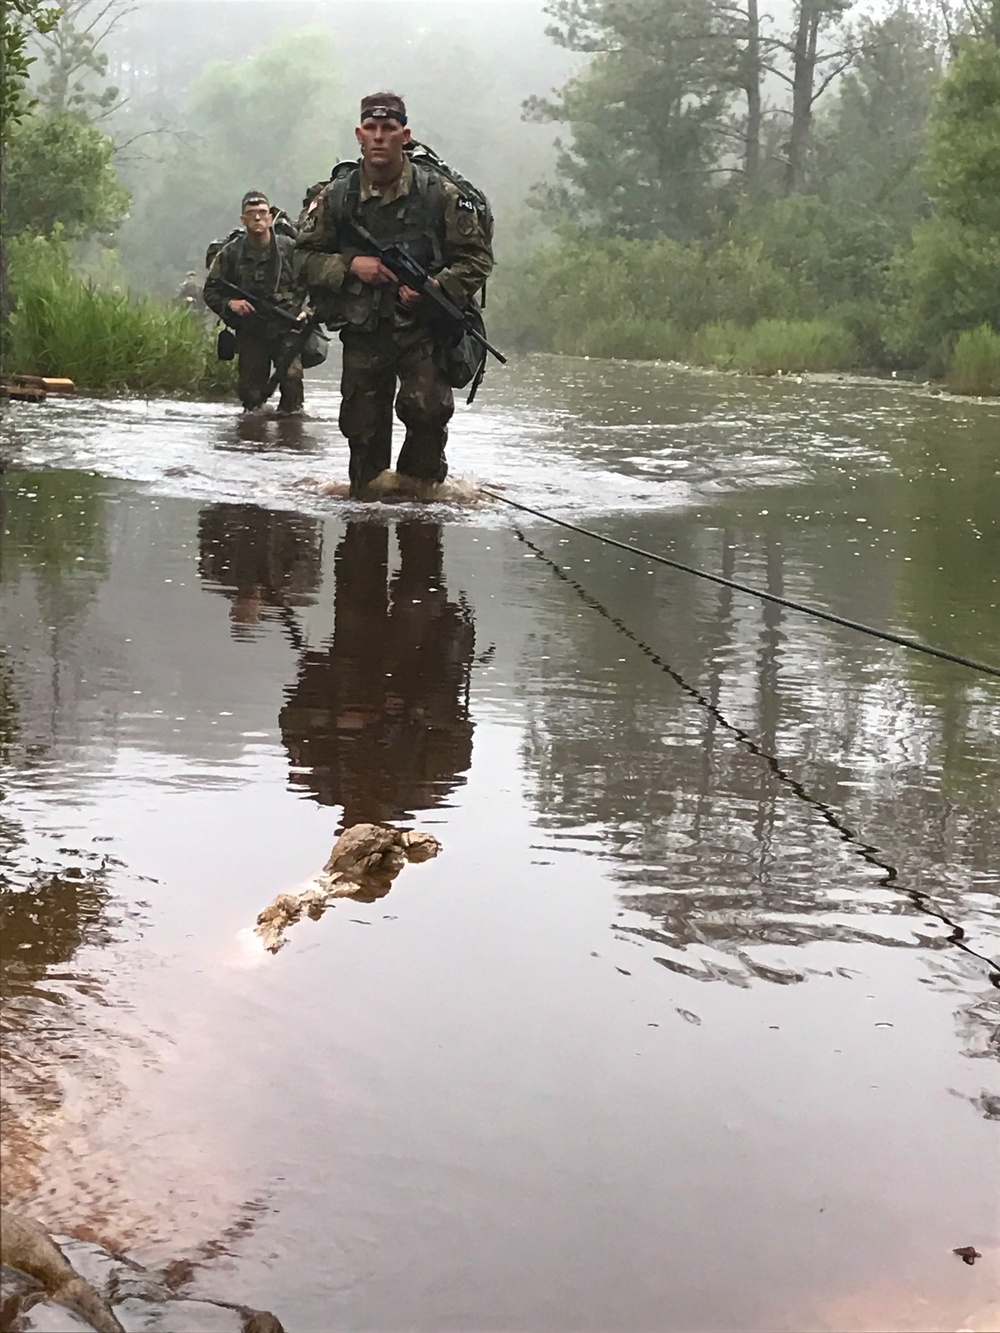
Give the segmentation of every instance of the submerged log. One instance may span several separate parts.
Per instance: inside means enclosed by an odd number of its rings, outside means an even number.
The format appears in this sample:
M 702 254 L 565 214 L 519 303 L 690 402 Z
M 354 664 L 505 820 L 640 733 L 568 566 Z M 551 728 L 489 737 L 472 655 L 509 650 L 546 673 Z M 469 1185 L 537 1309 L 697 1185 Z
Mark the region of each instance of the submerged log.
M 258 914 L 255 932 L 269 952 L 276 953 L 284 943 L 284 930 L 306 913 L 316 920 L 334 899 L 344 897 L 371 902 L 384 895 L 407 861 L 420 862 L 436 857 L 441 843 L 431 834 L 366 823 L 361 823 L 346 830 L 336 841 L 322 873 L 301 894 L 282 892 Z

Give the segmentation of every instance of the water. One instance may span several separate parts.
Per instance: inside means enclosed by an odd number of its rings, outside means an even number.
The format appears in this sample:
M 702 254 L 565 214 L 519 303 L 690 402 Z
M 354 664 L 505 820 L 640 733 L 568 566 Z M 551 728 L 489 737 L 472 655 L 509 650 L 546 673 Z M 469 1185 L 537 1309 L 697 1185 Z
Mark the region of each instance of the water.
M 362 506 L 322 496 L 319 483 L 346 475 L 334 380 L 309 380 L 310 421 L 238 421 L 228 405 L 70 400 L 9 410 L 0 596 L 0 820 L 5 1127 L 2 1196 L 53 1226 L 166 1265 L 185 1291 L 272 1308 L 291 1330 L 913 1330 L 995 1326 L 997 1275 L 997 931 L 1000 681 L 802 616 L 624 553 L 502 506 Z M 867 382 L 739 379 L 650 365 L 533 358 L 496 375 L 452 430 L 452 470 L 556 516 L 746 583 L 1000 665 L 1000 407 Z M 250 927 L 267 902 L 319 872 L 340 829 L 363 819 L 432 831 L 443 845 L 436 861 L 405 867 L 388 894 L 294 924 L 274 958 L 253 948 Z M 985 1257 L 968 1267 L 951 1250 L 970 1243 Z

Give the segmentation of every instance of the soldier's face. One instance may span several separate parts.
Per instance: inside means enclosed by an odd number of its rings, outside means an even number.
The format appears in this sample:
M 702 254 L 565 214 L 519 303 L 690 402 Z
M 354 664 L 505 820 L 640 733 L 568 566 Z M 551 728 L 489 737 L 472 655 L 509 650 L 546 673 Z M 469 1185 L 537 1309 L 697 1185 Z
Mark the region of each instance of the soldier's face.
M 409 128 L 392 119 L 371 117 L 364 120 L 356 130 L 356 136 L 361 149 L 364 162 L 368 165 L 383 168 L 394 166 L 402 167 L 405 146 L 412 136 Z
M 259 237 L 267 234 L 271 224 L 271 212 L 266 204 L 249 204 L 242 214 L 242 221 L 248 233 Z

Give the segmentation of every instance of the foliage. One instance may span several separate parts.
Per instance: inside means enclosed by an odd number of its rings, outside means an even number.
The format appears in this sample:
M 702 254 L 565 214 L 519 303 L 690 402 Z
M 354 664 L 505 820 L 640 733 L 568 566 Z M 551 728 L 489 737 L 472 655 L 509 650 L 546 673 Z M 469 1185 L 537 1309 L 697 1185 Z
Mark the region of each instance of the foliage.
M 715 250 L 681 244 L 664 236 L 653 242 L 619 239 L 608 240 L 567 233 L 557 242 L 537 252 L 520 270 L 502 276 L 493 309 L 493 327 L 522 346 L 571 353 L 681 357 L 692 332 L 711 321 L 730 319 L 742 325 L 752 325 L 759 317 L 799 315 L 800 303 L 793 284 L 764 257 L 760 242 L 724 244 Z M 605 328 L 628 333 L 625 343 L 616 343 Z
M 11 371 L 70 376 L 82 389 L 93 392 L 221 392 L 230 384 L 231 367 L 215 360 L 215 336 L 200 318 L 151 298 L 134 298 L 128 291 L 100 289 L 73 272 L 68 244 L 58 236 L 52 239 L 24 235 L 12 245 L 11 272 L 16 305 L 10 323 L 7 357 Z
M 58 19 L 59 9 L 36 0 L 4 0 L 2 8 L 2 28 L 0 32 L 0 131 L 0 138 L 5 139 L 10 126 L 30 110 L 31 100 L 24 93 L 31 66 L 35 59 L 28 51 L 29 37 L 50 29 Z
M 838 218 L 855 223 L 851 231 L 878 229 L 884 239 L 879 262 L 884 262 L 893 246 L 905 240 L 918 217 L 926 210 L 926 196 L 920 177 L 933 89 L 942 68 L 941 38 L 936 26 L 922 14 L 900 4 L 880 19 L 866 18 L 860 22 L 857 35 L 861 50 L 816 125 L 809 169 L 809 185 Z
M 958 44 L 958 54 L 943 77 L 931 115 L 925 179 L 936 215 L 916 225 L 910 246 L 896 255 L 891 274 L 895 308 L 889 337 L 902 354 L 915 361 L 926 361 L 937 374 L 945 370 L 960 332 L 1000 321 L 1000 48 L 987 39 L 962 38 Z
M 845 370 L 856 367 L 858 358 L 857 344 L 848 329 L 829 320 L 761 320 L 748 329 L 731 322 L 710 324 L 698 332 L 693 340 L 690 359 L 696 363 L 764 375 Z
M 960 42 L 959 54 L 945 75 L 931 115 L 928 153 L 925 174 L 929 193 L 938 215 L 966 226 L 1000 232 L 1000 46 L 986 39 L 965 39 Z
M 887 342 L 908 364 L 928 364 L 933 373 L 943 373 L 956 337 L 963 330 L 995 321 L 1000 307 L 1000 234 L 977 228 L 967 228 L 949 219 L 933 218 L 919 224 L 914 233 L 911 247 L 896 256 L 891 273 L 892 309 L 887 330 Z
M 949 388 L 957 393 L 977 395 L 1000 395 L 1000 334 L 986 324 L 974 329 L 965 331 L 958 337 L 946 379 Z
M 112 231 L 118 226 L 129 204 L 129 194 L 117 181 L 112 164 L 113 145 L 110 139 L 93 125 L 82 122 L 66 112 L 47 115 L 34 112 L 12 127 L 5 150 L 6 190 L 5 228 L 10 236 L 29 229 L 49 236 L 59 225 L 72 235 Z
M 714 0 L 632 0 L 628 3 L 599 0 L 555 0 L 549 10 L 563 23 L 549 32 L 566 47 L 598 52 L 583 72 L 568 81 L 554 99 L 530 98 L 525 107 L 532 118 L 571 124 L 572 143 L 562 148 L 556 168 L 562 183 L 539 192 L 539 203 L 551 214 L 572 214 L 578 221 L 609 234 L 633 237 L 669 236 L 688 239 L 703 233 L 715 207 L 712 174 L 719 160 L 718 128 L 733 93 L 735 53 L 723 29 Z

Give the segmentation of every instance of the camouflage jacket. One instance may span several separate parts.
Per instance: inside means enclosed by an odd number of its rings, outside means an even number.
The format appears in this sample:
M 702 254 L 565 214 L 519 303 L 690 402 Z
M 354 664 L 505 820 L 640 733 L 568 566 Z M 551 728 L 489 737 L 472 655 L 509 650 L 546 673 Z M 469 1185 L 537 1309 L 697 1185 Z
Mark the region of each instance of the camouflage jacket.
M 203 295 L 206 305 L 227 322 L 234 322 L 226 307 L 233 294 L 223 289 L 222 282 L 229 282 L 249 292 L 259 294 L 297 314 L 302 302 L 302 295 L 295 283 L 295 242 L 291 237 L 272 232 L 270 244 L 262 248 L 252 245 L 245 233 L 228 242 L 216 255 L 205 281 Z M 257 333 L 279 332 L 281 325 L 266 327 L 267 321 L 255 321 Z
M 343 219 L 351 211 L 380 244 L 402 243 L 419 262 L 432 271 L 447 295 L 463 306 L 482 288 L 493 266 L 492 251 L 475 208 L 444 176 L 406 160 L 399 180 L 383 190 L 369 181 L 360 165 L 356 173 L 337 175 L 318 197 L 318 204 L 304 221 L 297 244 L 297 276 L 317 303 L 328 323 L 370 333 L 389 319 L 397 328 L 411 327 L 421 319 L 419 306 L 406 311 L 395 298 L 395 289 L 365 284 L 349 272 L 353 257 L 368 252 Z

